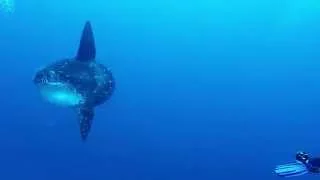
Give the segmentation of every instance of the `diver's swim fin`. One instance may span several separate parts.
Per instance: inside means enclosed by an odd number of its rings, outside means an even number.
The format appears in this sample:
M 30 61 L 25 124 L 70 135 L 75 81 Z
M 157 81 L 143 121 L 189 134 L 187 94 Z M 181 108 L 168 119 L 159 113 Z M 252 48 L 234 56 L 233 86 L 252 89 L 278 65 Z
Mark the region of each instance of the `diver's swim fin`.
M 276 166 L 276 167 L 274 171 L 278 176 L 284 177 L 288 177 L 299 176 L 308 173 L 308 169 L 307 168 L 303 163 L 299 162 L 294 162 L 296 163 L 290 163 Z

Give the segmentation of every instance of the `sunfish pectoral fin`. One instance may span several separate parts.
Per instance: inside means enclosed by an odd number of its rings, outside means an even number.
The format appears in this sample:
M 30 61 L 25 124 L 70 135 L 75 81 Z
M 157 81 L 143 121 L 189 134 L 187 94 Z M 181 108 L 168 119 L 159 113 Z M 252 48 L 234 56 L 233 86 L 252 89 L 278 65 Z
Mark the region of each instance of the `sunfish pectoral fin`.
M 91 129 L 92 123 L 94 116 L 94 109 L 91 107 L 82 107 L 78 109 L 78 116 L 80 129 L 80 133 L 82 141 L 86 141 L 86 140 Z
M 83 29 L 77 54 L 76 59 L 76 60 L 84 62 L 89 62 L 94 60 L 96 55 L 95 41 L 94 37 L 93 32 L 90 21 L 87 21 Z

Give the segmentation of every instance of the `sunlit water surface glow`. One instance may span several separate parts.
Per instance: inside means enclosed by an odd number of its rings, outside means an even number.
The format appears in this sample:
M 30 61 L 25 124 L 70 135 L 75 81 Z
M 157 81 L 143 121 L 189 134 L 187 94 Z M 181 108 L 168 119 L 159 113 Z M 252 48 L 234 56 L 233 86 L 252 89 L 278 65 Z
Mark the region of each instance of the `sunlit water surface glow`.
M 0 0 L 0 12 L 3 13 L 9 14 L 14 13 L 15 9 L 15 4 L 14 0 Z

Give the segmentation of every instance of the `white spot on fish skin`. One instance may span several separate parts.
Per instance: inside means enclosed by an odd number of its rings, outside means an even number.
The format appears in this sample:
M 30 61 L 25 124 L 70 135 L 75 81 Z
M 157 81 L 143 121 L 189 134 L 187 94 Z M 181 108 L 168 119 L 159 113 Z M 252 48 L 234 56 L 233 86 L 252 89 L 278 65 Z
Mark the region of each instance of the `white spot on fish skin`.
M 62 82 L 50 82 L 40 87 L 40 91 L 43 97 L 48 101 L 53 104 L 70 107 L 76 106 L 85 102 L 85 98 L 80 94 L 76 91 L 76 89 L 69 85 L 61 83 Z

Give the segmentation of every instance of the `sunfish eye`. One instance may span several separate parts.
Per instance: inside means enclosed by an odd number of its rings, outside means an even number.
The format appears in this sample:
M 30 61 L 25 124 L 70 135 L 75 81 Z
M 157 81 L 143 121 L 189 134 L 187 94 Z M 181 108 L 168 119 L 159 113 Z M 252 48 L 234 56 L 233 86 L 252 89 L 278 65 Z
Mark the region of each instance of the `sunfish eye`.
M 48 71 L 47 75 L 47 79 L 50 81 L 59 81 L 59 77 L 57 73 L 55 71 L 49 70 L 51 71 Z
M 54 77 L 56 73 L 55 72 L 51 70 L 51 71 L 48 72 L 48 76 L 50 77 Z

